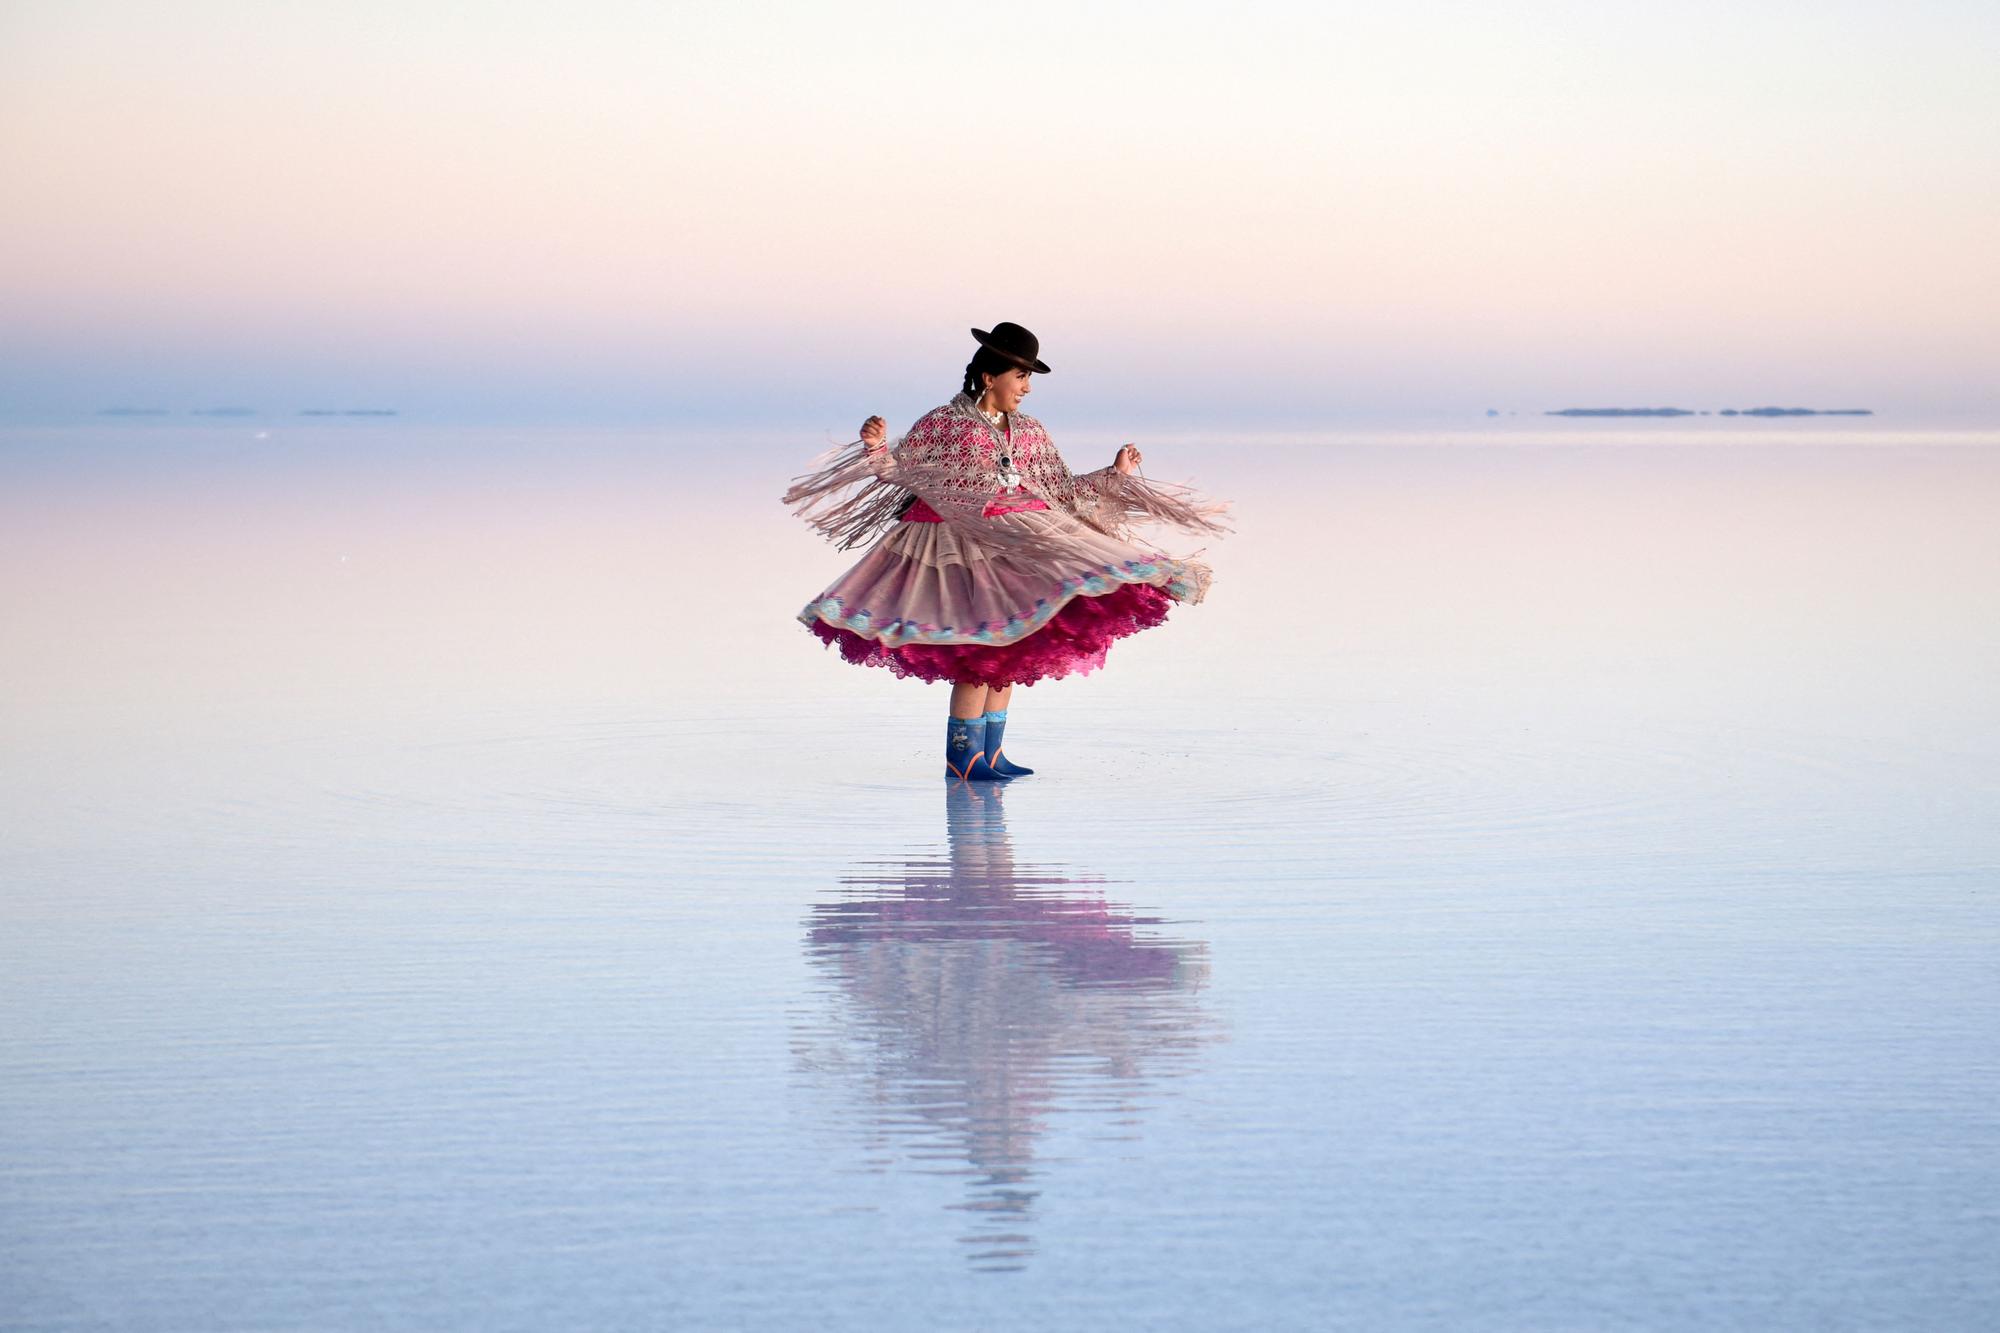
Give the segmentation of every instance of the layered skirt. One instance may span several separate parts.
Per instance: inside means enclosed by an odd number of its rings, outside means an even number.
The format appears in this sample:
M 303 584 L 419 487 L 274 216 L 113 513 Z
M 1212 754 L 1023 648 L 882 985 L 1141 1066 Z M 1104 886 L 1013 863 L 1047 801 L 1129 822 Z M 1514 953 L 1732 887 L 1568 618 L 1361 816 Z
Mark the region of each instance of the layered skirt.
M 1058 510 L 1025 510 L 984 519 L 1035 539 L 1030 545 L 989 546 L 944 522 L 900 522 L 857 563 L 803 609 L 797 618 L 851 663 L 885 667 L 902 677 L 1003 687 L 1089 672 L 1103 665 L 1112 642 L 1164 622 L 1173 601 L 1198 602 L 1209 580 L 1207 567 L 1111 537 Z

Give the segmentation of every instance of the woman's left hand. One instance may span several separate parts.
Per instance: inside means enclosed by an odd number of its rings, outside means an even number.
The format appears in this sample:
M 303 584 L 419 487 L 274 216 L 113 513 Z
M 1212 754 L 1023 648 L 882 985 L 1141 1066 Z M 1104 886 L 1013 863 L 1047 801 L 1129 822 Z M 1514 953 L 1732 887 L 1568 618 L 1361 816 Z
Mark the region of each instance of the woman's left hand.
M 1143 458 L 1136 445 L 1128 443 L 1120 448 L 1114 460 L 1113 468 L 1120 473 L 1128 475 L 1138 470 Z

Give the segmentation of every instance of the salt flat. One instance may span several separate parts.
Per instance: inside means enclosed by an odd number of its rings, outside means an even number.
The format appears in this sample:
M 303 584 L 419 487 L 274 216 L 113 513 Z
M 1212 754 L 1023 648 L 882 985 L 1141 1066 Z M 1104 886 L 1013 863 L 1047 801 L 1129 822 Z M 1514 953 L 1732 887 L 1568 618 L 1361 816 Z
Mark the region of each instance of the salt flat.
M 2000 1296 L 2000 897 L 2000 439 L 1770 424 L 1761 430 L 1591 429 L 1148 442 L 1148 470 L 1236 500 L 1210 601 L 1115 649 L 1105 674 L 1017 693 L 1008 748 L 1040 771 L 999 791 L 949 790 L 940 775 L 943 691 L 844 666 L 790 618 L 844 564 L 774 500 L 818 441 L 775 434 L 451 429 L 391 421 L 281 428 L 218 422 L 10 432 L 0 439 L 0 1197 L 1 1322 L 21 1328 L 554 1327 L 1750 1328 L 1987 1327 Z M 1063 435 L 1071 462 L 1093 466 L 1117 441 Z

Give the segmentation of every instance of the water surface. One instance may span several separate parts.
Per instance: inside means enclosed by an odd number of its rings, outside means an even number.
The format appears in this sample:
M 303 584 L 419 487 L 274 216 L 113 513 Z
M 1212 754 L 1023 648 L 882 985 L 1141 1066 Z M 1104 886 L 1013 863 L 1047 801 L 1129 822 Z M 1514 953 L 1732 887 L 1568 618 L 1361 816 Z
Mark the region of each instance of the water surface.
M 551 1327 L 1818 1328 L 1987 1328 L 2000 1297 L 2000 833 L 1999 439 L 1831 431 L 1681 435 L 1555 429 L 1450 438 L 1358 436 L 1149 443 L 1148 466 L 1238 501 L 1209 602 L 1114 650 L 1106 673 L 1017 692 L 1009 744 L 1038 774 L 993 792 L 941 781 L 942 691 L 845 667 L 790 619 L 844 564 L 773 501 L 818 440 L 446 429 L 399 422 L 289 428 L 123 424 L 0 439 L 0 1240 L 1 1322 L 20 1328 Z M 1062 439 L 1088 465 L 1116 439 Z

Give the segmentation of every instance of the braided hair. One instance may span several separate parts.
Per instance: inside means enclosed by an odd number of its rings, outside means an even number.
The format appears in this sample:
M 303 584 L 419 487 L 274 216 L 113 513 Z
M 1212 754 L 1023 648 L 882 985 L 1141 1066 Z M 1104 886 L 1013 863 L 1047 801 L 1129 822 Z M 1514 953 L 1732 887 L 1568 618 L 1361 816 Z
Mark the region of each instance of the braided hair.
M 1018 363 L 983 345 L 975 353 L 965 369 L 962 390 L 976 400 L 983 395 L 985 388 L 982 378 L 984 374 L 999 375 L 1019 368 Z

